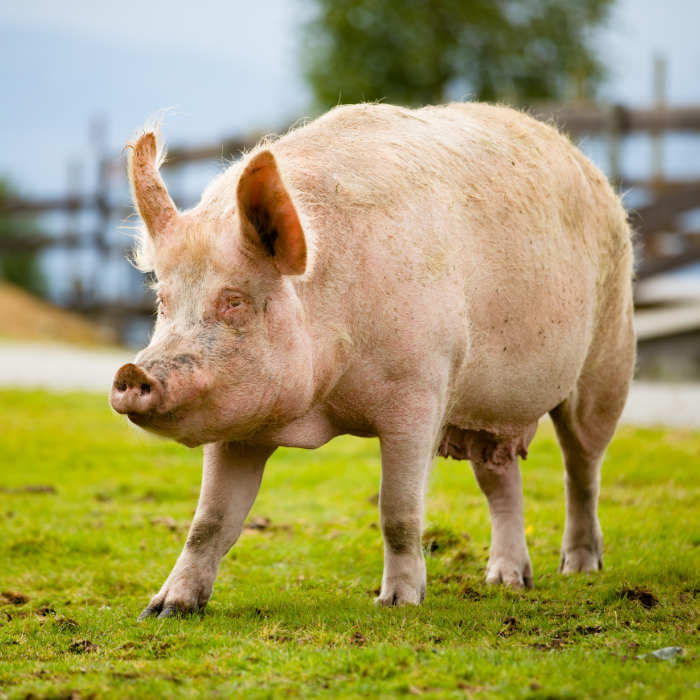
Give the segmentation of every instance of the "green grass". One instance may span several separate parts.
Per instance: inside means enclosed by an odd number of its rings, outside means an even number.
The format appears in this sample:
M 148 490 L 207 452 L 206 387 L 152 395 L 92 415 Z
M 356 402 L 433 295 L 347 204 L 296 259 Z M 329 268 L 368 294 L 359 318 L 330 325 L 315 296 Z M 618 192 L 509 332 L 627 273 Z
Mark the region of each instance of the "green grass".
M 488 512 L 467 463 L 440 460 L 433 471 L 428 501 L 428 597 L 421 608 L 377 609 L 372 602 L 381 577 L 382 553 L 376 504 L 379 474 L 377 441 L 342 438 L 317 451 L 279 450 L 271 459 L 252 515 L 271 519 L 266 530 L 247 530 L 222 564 L 212 600 L 204 613 L 190 618 L 134 622 L 138 613 L 161 584 L 180 551 L 198 494 L 201 452 L 147 437 L 110 413 L 105 396 L 0 391 L 0 591 L 21 594 L 15 603 L 0 599 L 0 698 L 102 697 L 389 697 L 415 694 L 443 698 L 699 697 L 700 689 L 700 432 L 620 429 L 604 465 L 601 518 L 606 540 L 606 568 L 600 575 L 563 578 L 555 572 L 564 516 L 561 461 L 551 427 L 544 423 L 523 466 L 528 540 L 535 570 L 535 590 L 517 593 L 482 584 L 489 543 Z M 671 662 L 636 658 L 646 652 L 671 645 L 684 647 L 685 655 Z M 624 591 L 648 589 L 650 609 Z M 42 493 L 26 491 L 29 485 L 51 486 Z

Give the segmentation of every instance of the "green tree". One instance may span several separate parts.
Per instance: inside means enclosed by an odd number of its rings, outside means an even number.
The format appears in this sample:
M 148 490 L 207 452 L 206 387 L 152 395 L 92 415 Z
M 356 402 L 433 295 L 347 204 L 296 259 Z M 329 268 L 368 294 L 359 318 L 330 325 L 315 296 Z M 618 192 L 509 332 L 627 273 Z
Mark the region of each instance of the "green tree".
M 603 75 L 603 68 L 592 47 L 592 30 L 604 22 L 614 0 L 316 0 L 318 13 L 306 28 L 304 54 L 305 71 L 320 107 L 369 100 L 379 100 L 407 104 L 439 103 L 456 91 L 457 97 L 518 102 L 535 99 L 560 99 L 575 91 L 578 95 L 591 96 Z
M 0 279 L 12 283 L 38 295 L 45 295 L 45 282 L 40 267 L 37 252 L 30 250 L 22 250 L 19 244 L 23 237 L 38 233 L 32 217 L 11 215 L 3 211 L 3 202 L 15 196 L 15 192 L 7 180 L 0 178 Z

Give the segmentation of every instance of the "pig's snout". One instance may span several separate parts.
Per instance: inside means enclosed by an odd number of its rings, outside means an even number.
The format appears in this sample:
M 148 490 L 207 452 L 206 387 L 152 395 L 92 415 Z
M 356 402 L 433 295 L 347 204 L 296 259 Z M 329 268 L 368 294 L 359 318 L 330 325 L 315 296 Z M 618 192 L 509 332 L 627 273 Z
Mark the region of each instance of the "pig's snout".
M 128 363 L 119 368 L 115 376 L 111 392 L 110 403 L 114 410 L 121 414 L 142 414 L 147 413 L 155 409 L 161 401 L 161 393 L 158 381 L 144 370 L 133 363 Z

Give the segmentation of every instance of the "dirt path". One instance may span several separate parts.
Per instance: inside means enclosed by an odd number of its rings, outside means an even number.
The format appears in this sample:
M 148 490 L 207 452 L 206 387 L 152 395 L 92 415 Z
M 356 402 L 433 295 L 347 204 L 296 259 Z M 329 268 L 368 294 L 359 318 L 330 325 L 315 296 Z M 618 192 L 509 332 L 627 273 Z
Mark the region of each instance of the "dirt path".
M 59 345 L 0 342 L 0 387 L 37 387 L 56 390 L 84 390 L 108 393 L 116 369 L 122 364 L 132 359 L 134 353 L 128 349 L 92 350 Z M 700 427 L 700 384 L 678 384 L 647 382 L 637 382 L 633 387 L 623 417 L 623 422 L 640 425 L 663 425 L 679 427 Z
M 20 343 L 0 342 L 0 386 L 9 387 L 36 387 L 57 390 L 87 390 L 107 393 L 110 389 L 115 371 L 121 365 L 133 358 L 134 353 L 126 349 L 115 349 L 95 350 L 55 344 Z
M 700 427 L 700 383 L 681 383 L 643 382 L 639 381 L 633 385 L 622 419 L 626 423 L 649 426 L 658 425 L 681 427 Z

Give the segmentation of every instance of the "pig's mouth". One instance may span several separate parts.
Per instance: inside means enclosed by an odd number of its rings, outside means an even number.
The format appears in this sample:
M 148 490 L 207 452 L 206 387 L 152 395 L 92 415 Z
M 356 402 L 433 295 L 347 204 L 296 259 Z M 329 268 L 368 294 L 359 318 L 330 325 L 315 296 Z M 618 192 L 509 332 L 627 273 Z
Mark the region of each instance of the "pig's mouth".
M 137 426 L 157 432 L 170 432 L 180 421 L 183 417 L 172 410 L 164 412 L 150 411 L 145 413 L 129 412 L 126 414 L 128 419 Z
M 174 411 L 168 411 L 167 413 L 159 414 L 155 412 L 141 413 L 130 412 L 126 414 L 130 421 L 138 426 L 143 427 L 152 425 L 156 426 L 160 424 L 165 425 L 171 425 L 179 418 Z
M 161 436 L 173 439 L 183 444 L 188 447 L 196 447 L 205 441 L 186 434 L 178 434 L 181 427 L 182 416 L 173 411 L 169 411 L 161 414 L 155 412 L 147 413 L 126 413 L 128 420 L 143 429 Z
M 148 418 L 145 414 L 131 413 L 127 413 L 127 416 L 130 421 L 142 428 L 148 422 Z
M 129 421 L 140 427 L 145 428 L 151 427 L 157 418 L 155 414 L 151 413 L 144 414 L 142 413 L 127 413 L 127 417 Z

